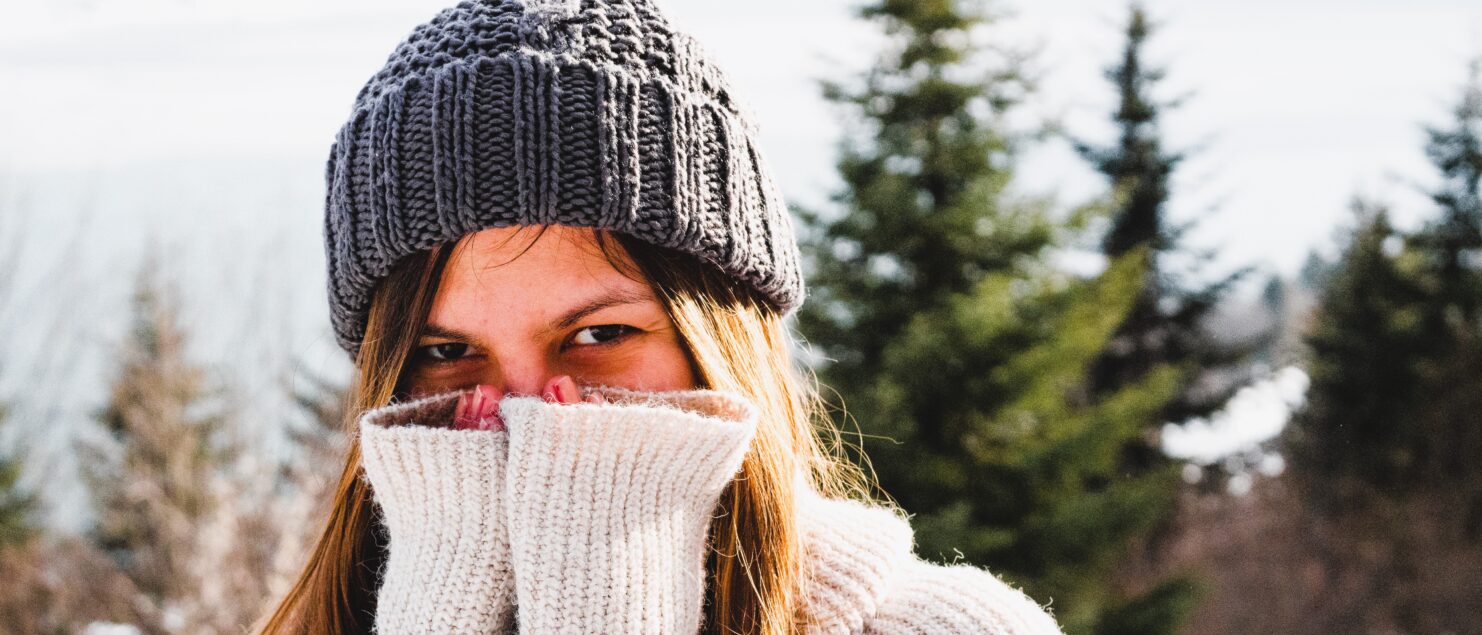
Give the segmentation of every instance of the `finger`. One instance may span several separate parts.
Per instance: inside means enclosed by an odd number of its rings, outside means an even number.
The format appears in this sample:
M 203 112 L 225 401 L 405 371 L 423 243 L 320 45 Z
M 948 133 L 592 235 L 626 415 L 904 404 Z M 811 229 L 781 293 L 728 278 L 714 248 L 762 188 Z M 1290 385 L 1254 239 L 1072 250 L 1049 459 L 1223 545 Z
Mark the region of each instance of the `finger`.
M 481 418 L 497 414 L 499 405 L 499 401 L 502 397 L 502 391 L 493 386 L 485 384 L 480 384 L 475 387 L 475 391 L 480 395 L 480 401 L 477 409 L 472 412 L 474 416 Z
M 558 375 L 549 379 L 542 390 L 542 397 L 546 402 L 569 404 L 576 400 L 577 391 L 574 383 L 568 375 Z
M 559 403 L 568 404 L 577 403 L 580 399 L 580 392 L 573 379 L 568 375 L 558 376 L 555 386 Z
M 477 417 L 473 415 L 474 402 L 477 397 L 477 392 L 473 390 L 463 390 L 460 393 L 455 410 L 453 424 L 453 429 L 464 429 L 476 426 Z
M 482 396 L 482 402 L 480 408 L 476 411 L 474 416 L 478 420 L 480 429 L 503 429 L 503 422 L 499 415 L 499 402 L 502 397 L 502 391 L 492 385 L 480 384 L 475 388 Z

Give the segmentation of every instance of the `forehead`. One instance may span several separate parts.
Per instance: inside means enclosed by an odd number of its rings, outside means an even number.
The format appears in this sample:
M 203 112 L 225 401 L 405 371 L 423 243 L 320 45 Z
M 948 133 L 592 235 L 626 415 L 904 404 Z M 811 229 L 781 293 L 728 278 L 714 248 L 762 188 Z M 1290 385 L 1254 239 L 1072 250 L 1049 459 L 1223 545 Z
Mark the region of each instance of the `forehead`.
M 594 229 L 550 224 L 542 233 L 538 227 L 518 226 L 487 229 L 469 235 L 460 241 L 445 267 L 433 308 L 433 314 L 458 310 L 470 304 L 476 304 L 484 310 L 511 309 L 534 310 L 550 305 L 551 309 L 561 308 L 571 301 L 613 287 L 648 293 L 647 284 L 626 277 L 610 263 L 597 242 Z M 619 249 L 614 257 L 622 257 Z
M 449 263 L 481 271 L 506 266 L 522 267 L 541 266 L 589 261 L 605 261 L 592 229 L 553 225 L 543 227 L 522 225 L 487 229 L 468 234 L 459 242 Z

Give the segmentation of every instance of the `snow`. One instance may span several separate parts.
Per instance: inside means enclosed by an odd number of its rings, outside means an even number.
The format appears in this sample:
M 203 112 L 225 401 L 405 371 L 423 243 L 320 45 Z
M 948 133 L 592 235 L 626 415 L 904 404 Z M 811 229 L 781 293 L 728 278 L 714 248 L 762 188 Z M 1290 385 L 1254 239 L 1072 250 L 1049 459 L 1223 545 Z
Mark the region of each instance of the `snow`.
M 1223 409 L 1206 418 L 1202 417 L 1179 423 L 1166 423 L 1162 430 L 1163 448 L 1169 455 L 1189 460 L 1199 465 L 1209 465 L 1233 454 L 1258 450 L 1262 442 L 1270 440 L 1281 432 L 1292 412 L 1302 404 L 1309 382 L 1308 374 L 1294 366 L 1288 366 L 1277 371 L 1269 377 L 1237 391 Z M 1265 473 L 1279 473 L 1283 465 L 1279 456 L 1272 458 L 1268 456 L 1261 459 L 1259 467 Z

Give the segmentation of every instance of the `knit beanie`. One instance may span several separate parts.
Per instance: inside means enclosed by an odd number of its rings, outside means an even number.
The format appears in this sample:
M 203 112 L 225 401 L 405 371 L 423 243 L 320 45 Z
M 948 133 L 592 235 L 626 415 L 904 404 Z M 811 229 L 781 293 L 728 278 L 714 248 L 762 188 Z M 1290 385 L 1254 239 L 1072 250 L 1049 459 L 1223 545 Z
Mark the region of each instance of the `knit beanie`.
M 787 208 L 760 151 L 754 114 L 733 91 L 727 78 L 692 37 L 675 30 L 651 0 L 465 0 L 416 27 L 358 93 L 351 116 L 334 138 L 326 170 L 325 242 L 331 319 L 338 344 L 354 358 L 358 356 L 373 290 L 401 258 L 482 229 L 513 225 L 556 224 L 616 230 L 653 244 L 686 251 L 761 292 L 782 314 L 791 313 L 805 298 L 799 254 Z

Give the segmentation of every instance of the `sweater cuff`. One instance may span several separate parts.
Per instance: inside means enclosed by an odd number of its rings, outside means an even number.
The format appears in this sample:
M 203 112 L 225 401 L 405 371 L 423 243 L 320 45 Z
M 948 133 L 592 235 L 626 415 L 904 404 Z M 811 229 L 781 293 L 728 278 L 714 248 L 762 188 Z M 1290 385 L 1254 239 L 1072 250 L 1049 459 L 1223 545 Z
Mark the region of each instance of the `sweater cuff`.
M 826 498 L 805 482 L 798 482 L 796 505 L 799 529 L 806 552 L 803 563 L 805 584 L 800 599 L 804 612 L 810 617 L 809 632 L 832 635 L 859 634 L 889 596 L 889 584 L 906 566 L 912 555 L 914 535 L 908 521 L 893 508 L 849 499 Z
M 736 393 L 707 390 L 643 393 L 605 389 L 609 403 L 554 404 L 532 397 L 506 397 L 499 408 L 509 434 L 508 478 L 510 537 L 522 631 L 547 633 L 696 633 L 702 626 L 708 529 L 721 493 L 738 472 L 756 431 L 757 408 Z
M 950 635 L 1064 635 L 1061 629 L 1047 607 L 1042 607 L 1022 591 L 1009 585 L 989 570 L 968 564 L 938 565 L 913 557 L 906 563 L 896 581 L 890 597 L 866 626 L 864 635 L 905 635 L 926 632 Z
M 458 430 L 450 426 L 459 393 L 452 392 L 366 411 L 359 421 L 361 462 L 389 535 L 374 624 L 375 633 L 512 633 L 514 597 L 504 510 L 504 469 L 508 446 L 506 432 L 493 430 Z

